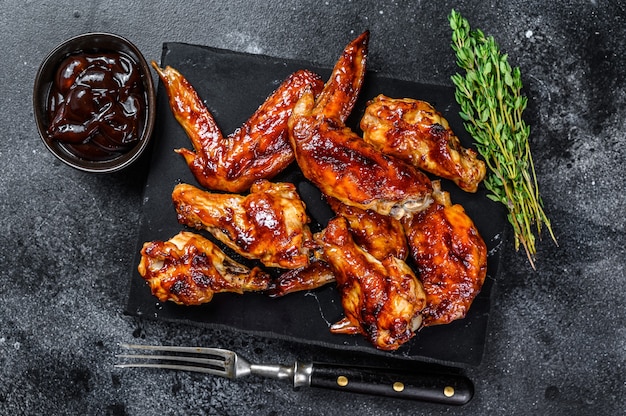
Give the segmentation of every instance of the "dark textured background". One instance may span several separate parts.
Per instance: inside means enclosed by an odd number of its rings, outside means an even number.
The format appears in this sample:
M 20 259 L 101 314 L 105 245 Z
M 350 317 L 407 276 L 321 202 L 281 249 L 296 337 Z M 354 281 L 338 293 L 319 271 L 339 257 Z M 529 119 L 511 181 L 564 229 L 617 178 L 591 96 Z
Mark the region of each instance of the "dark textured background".
M 0 414 L 219 415 L 333 414 L 602 415 L 622 415 L 626 408 L 625 222 L 626 200 L 623 195 L 626 134 L 626 43 L 624 37 L 626 7 L 622 1 L 458 1 L 305 1 L 255 2 L 231 0 L 183 2 L 39 2 L 3 1 L 0 10 L 0 34 L 5 46 L 0 65 L 0 162 L 2 166 L 0 216 Z M 366 357 L 342 357 L 325 350 L 222 331 L 154 322 L 123 315 L 140 215 L 142 185 L 147 167 L 145 160 L 123 173 L 95 177 L 64 166 L 47 152 L 36 133 L 31 102 L 33 79 L 39 63 L 52 48 L 70 36 L 91 31 L 110 31 L 131 38 L 149 59 L 160 59 L 162 42 L 179 41 L 332 65 L 345 42 L 364 29 L 371 29 L 370 68 L 395 78 L 447 85 L 456 70 L 446 17 L 452 7 L 460 11 L 472 24 L 495 36 L 512 63 L 521 67 L 529 104 L 526 116 L 532 128 L 532 149 L 545 206 L 559 241 L 558 248 L 547 237 L 538 244 L 537 271 L 531 270 L 522 252 L 517 253 L 509 240 L 495 294 L 485 355 L 481 366 L 465 370 L 477 387 L 473 402 L 460 408 L 310 390 L 295 391 L 279 382 L 255 379 L 247 383 L 173 372 L 124 371 L 113 368 L 118 341 L 219 346 L 237 349 L 252 360 L 289 362 L 295 359 L 369 361 Z

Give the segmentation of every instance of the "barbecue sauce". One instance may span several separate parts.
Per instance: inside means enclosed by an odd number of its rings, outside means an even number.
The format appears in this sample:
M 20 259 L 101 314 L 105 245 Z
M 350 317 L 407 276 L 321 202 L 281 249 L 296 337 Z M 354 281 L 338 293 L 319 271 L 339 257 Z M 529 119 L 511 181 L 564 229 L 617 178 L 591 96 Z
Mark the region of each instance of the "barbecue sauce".
M 70 55 L 61 63 L 52 86 L 49 103 L 49 117 L 51 121 L 48 130 L 50 137 L 61 142 L 77 156 L 92 160 L 106 160 L 124 153 L 135 145 L 139 140 L 146 104 L 145 94 L 139 69 L 134 61 L 124 54 L 113 53 L 85 53 Z

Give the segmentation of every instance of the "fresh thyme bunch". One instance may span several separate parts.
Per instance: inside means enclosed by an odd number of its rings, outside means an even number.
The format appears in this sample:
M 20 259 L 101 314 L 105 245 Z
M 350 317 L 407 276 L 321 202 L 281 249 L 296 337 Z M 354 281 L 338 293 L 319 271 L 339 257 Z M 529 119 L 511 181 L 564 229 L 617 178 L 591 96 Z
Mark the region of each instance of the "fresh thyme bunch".
M 522 84 L 519 66 L 512 69 L 505 54 L 501 54 L 498 45 L 492 36 L 486 37 L 480 29 L 471 30 L 468 21 L 452 9 L 449 19 L 452 35 L 452 47 L 456 54 L 457 65 L 466 71 L 465 76 L 456 73 L 451 79 L 456 87 L 455 97 L 461 108 L 460 116 L 468 133 L 473 137 L 477 149 L 484 159 L 490 171 L 484 182 L 491 200 L 503 203 L 508 209 L 508 219 L 514 230 L 516 251 L 522 244 L 533 269 L 536 251 L 534 229 L 536 225 L 537 236 L 541 234 L 542 224 L 548 229 L 552 239 L 556 242 L 550 223 L 543 209 L 529 144 L 530 127 L 523 121 L 522 114 L 527 104 L 527 98 L 521 94 Z

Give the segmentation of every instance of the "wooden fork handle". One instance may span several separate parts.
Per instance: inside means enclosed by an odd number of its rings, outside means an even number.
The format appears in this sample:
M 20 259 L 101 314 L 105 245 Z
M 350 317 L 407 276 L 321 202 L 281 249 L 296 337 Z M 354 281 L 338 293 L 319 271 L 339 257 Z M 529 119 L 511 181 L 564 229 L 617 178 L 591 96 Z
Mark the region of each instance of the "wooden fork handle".
M 462 405 L 467 403 L 471 400 L 474 390 L 472 382 L 465 376 L 454 374 L 403 371 L 366 367 L 355 367 L 333 364 L 312 363 L 310 379 L 310 386 L 343 391 L 398 398 L 426 401 L 451 405 Z

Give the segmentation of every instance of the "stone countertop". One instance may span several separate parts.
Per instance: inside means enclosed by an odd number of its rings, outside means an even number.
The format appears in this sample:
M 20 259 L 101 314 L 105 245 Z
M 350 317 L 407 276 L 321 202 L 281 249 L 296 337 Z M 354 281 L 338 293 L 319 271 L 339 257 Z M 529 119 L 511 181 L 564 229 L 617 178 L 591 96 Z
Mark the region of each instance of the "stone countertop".
M 0 116 L 1 261 L 0 282 L 0 414 L 187 415 L 367 414 L 372 415 L 428 414 L 493 415 L 619 415 L 626 410 L 626 258 L 624 178 L 626 134 L 626 45 L 624 38 L 626 7 L 619 1 L 514 1 L 510 2 L 432 1 L 307 1 L 253 2 L 235 0 L 206 2 L 82 2 L 63 0 L 54 2 L 5 1 L 0 12 L 0 33 L 6 45 L 0 62 L 2 105 Z M 124 314 L 139 223 L 143 183 L 148 167 L 144 159 L 125 172 L 105 176 L 89 175 L 64 166 L 48 153 L 37 134 L 32 111 L 32 89 L 35 72 L 48 51 L 68 37 L 90 31 L 110 31 L 132 39 L 148 59 L 159 60 L 163 42 L 177 41 L 332 65 L 347 40 L 364 29 L 371 30 L 370 67 L 390 77 L 451 86 L 450 77 L 456 71 L 446 16 L 455 7 L 475 26 L 494 36 L 513 64 L 520 66 L 529 103 L 526 116 L 532 130 L 531 144 L 542 197 L 560 246 L 556 247 L 546 235 L 539 243 L 535 272 L 522 254 L 508 240 L 494 296 L 482 365 L 463 370 L 475 383 L 476 393 L 470 404 L 458 408 L 309 389 L 294 390 L 278 381 L 253 379 L 246 383 L 176 372 L 122 371 L 113 367 L 119 341 L 231 347 L 254 361 L 338 360 L 334 352 L 225 330 L 210 330 L 131 317 Z

